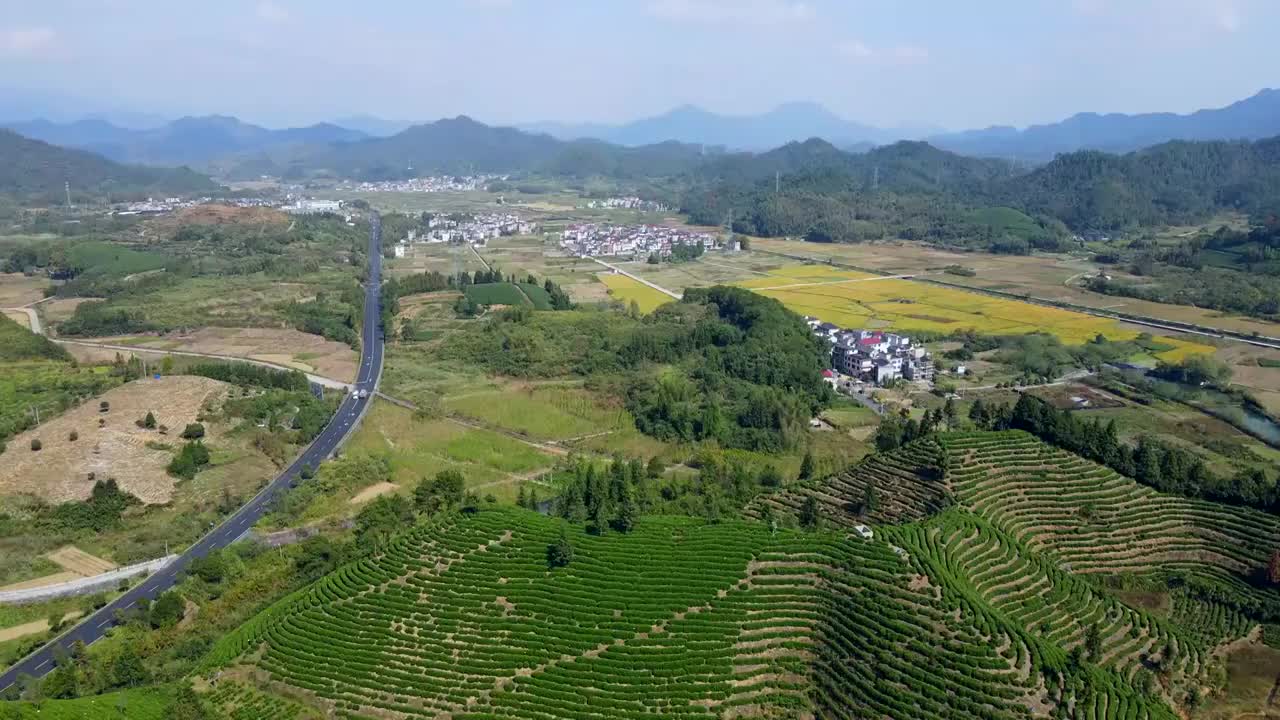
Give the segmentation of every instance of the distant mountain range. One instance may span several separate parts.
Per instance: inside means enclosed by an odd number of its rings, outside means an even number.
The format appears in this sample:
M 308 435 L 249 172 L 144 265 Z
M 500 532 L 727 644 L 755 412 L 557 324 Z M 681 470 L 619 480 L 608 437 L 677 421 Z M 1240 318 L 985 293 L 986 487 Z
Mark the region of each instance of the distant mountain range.
M 111 161 L 91 152 L 60 147 L 25 137 L 11 131 L 0 129 L 0 193 L 36 203 L 61 203 L 65 196 L 65 183 L 70 182 L 73 201 L 86 195 L 114 200 L 123 200 L 151 194 L 174 195 L 217 192 L 221 187 L 209 179 L 186 168 L 162 168 L 125 165 Z
M 928 140 L 936 146 L 966 155 L 1006 157 L 1035 161 L 1049 161 L 1057 154 L 1089 149 L 1123 153 L 1174 140 L 1255 140 L 1280 135 L 1280 90 L 1265 89 L 1251 97 L 1217 109 L 1206 109 L 1184 115 L 1170 113 L 1114 114 L 1080 113 L 1058 123 L 1031 126 L 1022 130 L 1009 127 L 998 127 L 932 136 Z
M 843 119 L 817 103 L 796 102 L 782 105 L 764 114 L 741 116 L 720 115 L 688 104 L 660 115 L 621 125 L 540 123 L 521 125 L 521 129 L 544 133 L 566 140 L 590 138 L 627 146 L 646 145 L 669 141 L 725 147 L 731 150 L 764 150 L 818 136 L 839 147 L 848 147 L 889 143 L 901 139 L 916 139 L 938 132 L 939 128 L 878 128 Z
M 535 123 L 502 129 L 469 148 L 475 155 L 442 147 L 440 137 L 457 131 L 460 139 L 480 140 L 476 129 L 485 126 L 463 117 L 416 125 L 361 114 L 302 128 L 269 129 L 224 116 L 186 117 L 154 127 L 141 127 L 155 118 L 118 113 L 66 122 L 35 120 L 0 124 L 26 136 L 67 147 L 91 150 L 116 161 L 156 165 L 188 165 L 222 174 L 270 173 L 283 166 L 299 171 L 320 164 L 337 172 L 356 167 L 365 173 L 403 175 L 407 168 L 506 169 L 527 167 L 531 152 L 548 162 L 561 148 L 553 142 L 570 143 L 577 154 L 605 162 L 603 145 L 637 149 L 665 144 L 708 148 L 715 152 L 762 151 L 817 137 L 841 149 L 858 152 L 905 139 L 925 139 L 933 146 L 966 155 L 1045 163 L 1058 154 L 1087 148 L 1122 153 L 1173 140 L 1251 140 L 1280 135 L 1280 90 L 1267 90 L 1223 108 L 1202 110 L 1191 114 L 1153 113 L 1132 115 L 1081 113 L 1060 122 L 1024 128 L 998 127 L 951 133 L 928 127 L 879 128 L 847 120 L 814 103 L 790 103 L 760 115 L 726 116 L 690 106 L 622 125 Z M 123 128 L 117 118 L 133 123 Z
M 126 129 L 103 119 L 85 119 L 69 123 L 58 123 L 42 120 L 6 124 L 7 128 L 27 137 L 66 147 L 87 150 L 119 162 L 165 166 L 189 165 L 202 167 L 227 156 L 301 145 L 324 145 L 361 139 L 367 136 L 360 131 L 325 123 L 305 127 L 274 130 L 246 123 L 228 116 L 183 117 L 152 129 Z

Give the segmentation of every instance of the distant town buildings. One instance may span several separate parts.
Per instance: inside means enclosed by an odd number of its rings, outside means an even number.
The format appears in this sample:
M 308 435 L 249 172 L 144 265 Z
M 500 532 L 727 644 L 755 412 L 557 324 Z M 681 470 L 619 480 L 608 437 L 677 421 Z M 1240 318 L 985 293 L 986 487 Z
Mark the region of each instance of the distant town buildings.
M 720 249 L 720 243 L 717 234 L 697 232 L 682 228 L 657 225 L 618 225 L 585 223 L 569 225 L 561 234 L 560 246 L 570 253 L 581 256 L 617 256 L 621 255 L 646 256 L 656 253 L 661 257 L 668 257 L 677 245 L 694 246 L 701 243 L 705 250 Z
M 505 175 L 480 174 L 463 176 L 433 176 L 393 181 L 343 183 L 338 187 L 343 190 L 358 192 L 404 192 L 409 193 L 458 192 L 484 190 L 491 182 L 508 179 Z
M 288 213 L 302 215 L 328 213 L 338 213 L 341 209 L 342 203 L 338 200 L 297 199 L 289 204 L 283 206 L 281 209 Z
M 669 212 L 670 208 L 664 204 L 653 201 L 644 200 L 634 196 L 612 197 L 604 199 L 589 200 L 585 207 L 592 209 L 629 209 L 644 212 Z
M 923 346 L 914 344 L 909 337 L 877 330 L 847 330 L 815 318 L 804 317 L 815 336 L 826 341 L 831 349 L 831 367 L 842 374 L 863 382 L 886 385 L 901 378 L 911 381 L 932 382 L 935 370 L 931 356 Z
M 281 201 L 262 198 L 217 198 L 205 197 L 190 199 L 171 197 L 162 199 L 150 198 L 144 201 L 132 202 L 115 206 L 111 213 L 115 215 L 154 215 L 171 213 L 182 209 L 209 204 L 244 208 L 253 207 L 280 207 Z
M 491 213 L 469 214 L 447 214 L 424 215 L 424 223 L 417 228 L 410 229 L 405 237 L 399 240 L 393 249 L 396 257 L 404 257 L 411 245 L 422 243 L 438 243 L 469 244 L 483 246 L 491 239 L 505 236 L 534 234 L 538 228 L 537 224 L 514 213 Z

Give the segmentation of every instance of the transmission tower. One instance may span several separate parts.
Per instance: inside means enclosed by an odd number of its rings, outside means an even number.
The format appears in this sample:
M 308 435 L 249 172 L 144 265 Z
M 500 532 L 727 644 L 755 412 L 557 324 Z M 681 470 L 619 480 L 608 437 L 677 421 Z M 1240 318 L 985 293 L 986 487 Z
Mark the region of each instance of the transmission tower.
M 64 182 L 64 186 L 66 197 L 66 205 L 69 210 L 72 206 L 71 196 L 70 192 L 69 181 Z

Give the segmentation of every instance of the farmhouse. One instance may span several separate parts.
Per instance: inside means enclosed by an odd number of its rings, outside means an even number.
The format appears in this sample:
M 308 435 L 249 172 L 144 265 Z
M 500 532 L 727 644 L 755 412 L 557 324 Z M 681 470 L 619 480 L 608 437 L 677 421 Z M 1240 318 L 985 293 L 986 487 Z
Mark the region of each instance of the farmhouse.
M 843 374 L 868 382 L 885 385 L 902 378 L 912 381 L 928 382 L 933 380 L 934 370 L 932 359 L 923 346 L 914 345 L 909 337 L 875 330 L 844 330 L 833 324 L 819 321 L 815 318 L 805 317 L 806 322 L 815 336 L 826 341 L 831 347 L 831 367 Z

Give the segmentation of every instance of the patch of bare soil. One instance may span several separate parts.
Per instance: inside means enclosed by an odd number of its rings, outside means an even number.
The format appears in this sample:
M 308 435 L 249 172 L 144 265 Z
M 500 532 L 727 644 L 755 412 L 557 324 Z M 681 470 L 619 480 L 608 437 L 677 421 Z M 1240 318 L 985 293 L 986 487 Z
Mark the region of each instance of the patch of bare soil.
M 27 313 L 21 310 L 11 310 L 7 309 L 2 311 L 5 317 L 7 317 L 15 322 L 23 328 L 30 329 L 30 319 Z
M 67 582 L 81 579 L 84 576 L 78 573 L 70 571 L 63 571 L 4 586 L 0 586 L 0 591 L 11 591 L 28 589 Z
M 96 479 L 115 478 L 122 489 L 151 504 L 169 502 L 176 481 L 165 471 L 174 453 L 157 444 L 167 444 L 177 449 L 183 441 L 177 436 L 185 425 L 195 421 L 205 403 L 219 404 L 230 386 L 204 377 L 172 376 L 163 378 L 138 380 L 108 391 L 99 399 L 109 403 L 109 411 L 101 412 L 98 400 L 88 402 L 10 440 L 0 466 L 0 495 L 29 494 L 53 503 L 86 499 Z M 168 426 L 168 435 L 139 427 L 136 422 L 150 412 L 154 414 L 158 426 Z M 40 440 L 41 450 L 31 450 L 32 440 Z M 73 431 L 78 439 L 70 440 Z
M 46 619 L 39 620 L 7 628 L 0 629 L 0 643 L 45 632 L 50 628 Z M 83 614 L 79 611 L 69 611 L 63 618 L 63 624 L 78 618 Z
M 13 308 L 20 307 L 44 298 L 43 289 L 51 283 L 47 278 L 33 276 L 29 277 L 19 273 L 0 273 L 0 307 Z
M 355 505 L 366 503 L 382 495 L 394 492 L 400 487 L 392 482 L 379 482 L 364 489 L 350 499 L 349 503 Z
M 107 572 L 116 568 L 116 564 L 104 559 L 92 555 L 74 546 L 69 545 L 59 549 L 47 555 L 50 560 L 67 570 L 86 577 Z
M 255 225 L 283 225 L 289 223 L 289 216 L 284 212 L 271 208 L 245 207 L 211 204 L 205 204 L 183 209 L 171 217 L 157 219 L 156 224 L 179 226 L 191 224 L 204 225 L 240 224 Z
M 289 328 L 235 328 L 207 327 L 188 332 L 175 332 L 162 335 L 124 338 L 103 338 L 94 341 L 109 344 L 118 344 L 124 340 L 132 347 L 203 353 L 249 358 L 291 367 L 325 377 L 346 382 L 353 380 L 357 372 L 358 354 L 348 345 Z

